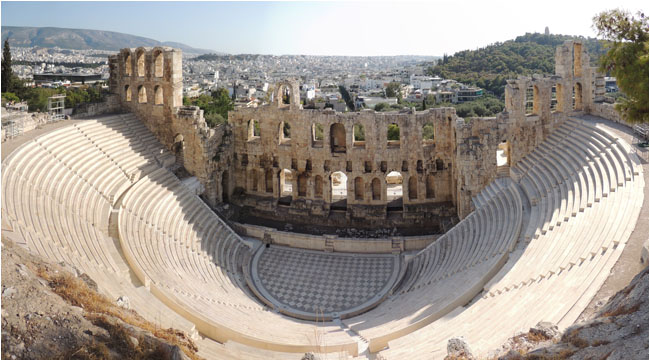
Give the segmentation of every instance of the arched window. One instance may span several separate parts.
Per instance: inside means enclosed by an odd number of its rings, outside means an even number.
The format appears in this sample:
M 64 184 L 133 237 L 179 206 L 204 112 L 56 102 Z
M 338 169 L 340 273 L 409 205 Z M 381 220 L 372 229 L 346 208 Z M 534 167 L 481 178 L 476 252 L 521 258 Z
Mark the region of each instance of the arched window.
M 155 96 L 155 105 L 162 105 L 163 103 L 163 90 L 161 86 L 155 86 L 154 90 Z
M 363 125 L 359 123 L 355 123 L 353 127 L 353 146 L 356 147 L 365 147 L 365 130 Z
M 360 177 L 356 177 L 354 182 L 355 186 L 355 200 L 363 200 L 364 198 L 364 183 L 362 178 Z
M 282 100 L 281 104 L 289 105 L 291 100 L 291 92 L 288 86 L 282 86 L 279 92 L 282 98 L 280 99 Z
M 278 132 L 279 136 L 279 144 L 289 144 L 291 140 L 291 127 L 289 123 L 282 121 L 280 124 Z
M 138 102 L 141 103 L 147 103 L 147 97 L 146 90 L 145 86 L 141 85 L 138 88 Z
M 125 90 L 125 101 L 130 102 L 132 97 L 131 93 L 131 89 L 129 85 L 125 85 L 124 92 Z
M 346 209 L 347 205 L 347 178 L 346 174 L 340 171 L 336 171 L 331 174 L 331 198 L 332 208 L 337 209 Z
M 526 88 L 525 99 L 525 114 L 527 115 L 531 115 L 533 114 L 534 104 L 534 90 L 532 85 L 531 85 Z
M 402 208 L 403 192 L 403 178 L 401 173 L 396 171 L 392 171 L 387 174 L 386 179 L 386 198 L 388 210 L 398 210 Z
M 417 177 L 412 175 L 409 179 L 408 186 L 409 188 L 408 192 L 409 196 L 409 200 L 417 200 L 418 196 L 417 183 Z
M 330 144 L 332 153 L 346 153 L 346 133 L 344 125 L 340 123 L 333 123 L 330 128 Z
M 298 196 L 302 196 L 302 197 L 306 196 L 307 190 L 307 178 L 304 174 L 300 174 L 298 177 L 297 181 L 298 191 Z
M 400 145 L 400 129 L 397 123 L 392 123 L 387 126 L 387 143 L 388 147 L 399 147 Z
M 435 198 L 435 185 L 434 176 L 429 174 L 426 178 L 426 198 L 429 199 Z
M 126 56 L 125 63 L 125 75 L 127 76 L 131 76 L 132 74 L 132 59 L 130 54 Z
M 160 78 L 164 77 L 163 76 L 163 68 L 164 70 L 163 63 L 163 54 L 160 50 L 155 56 L 154 61 L 154 76 Z
M 423 125 L 422 130 L 422 140 L 423 144 L 433 144 L 434 140 L 434 128 L 433 123 L 429 122 L 428 122 Z
M 139 51 L 137 57 L 137 73 L 138 77 L 144 77 L 145 75 L 145 55 L 143 51 Z
M 292 186 L 293 176 L 292 171 L 288 169 L 284 169 L 280 171 L 280 195 L 281 197 L 288 196 L 292 196 L 293 192 L 293 184 Z
M 582 87 L 581 83 L 577 82 L 574 87 L 573 92 L 573 109 L 577 111 L 582 110 Z
M 248 123 L 248 141 L 252 140 L 257 139 L 260 137 L 260 126 L 259 121 L 255 119 L 251 119 Z
M 381 182 L 378 178 L 374 178 L 372 181 L 371 185 L 372 191 L 372 199 L 375 200 L 381 200 Z
M 319 148 L 323 146 L 324 135 L 323 126 L 322 124 L 315 123 L 313 124 L 312 125 L 312 147 L 317 147 Z
M 314 180 L 314 198 L 322 198 L 323 192 L 323 186 L 322 177 L 319 175 L 317 175 Z

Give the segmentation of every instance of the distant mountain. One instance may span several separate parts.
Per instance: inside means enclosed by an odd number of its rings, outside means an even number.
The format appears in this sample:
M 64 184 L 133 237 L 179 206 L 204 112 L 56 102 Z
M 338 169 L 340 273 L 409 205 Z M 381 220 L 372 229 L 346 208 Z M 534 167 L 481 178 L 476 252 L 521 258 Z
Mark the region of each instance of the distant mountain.
M 35 46 L 49 48 L 57 47 L 62 48 L 79 50 L 90 49 L 107 50 L 116 51 L 122 48 L 133 48 L 141 46 L 149 47 L 158 46 L 169 46 L 181 49 L 183 52 L 196 54 L 215 53 L 213 50 L 194 48 L 184 44 L 175 42 L 162 42 L 148 38 L 121 33 L 109 31 L 47 27 L 32 27 L 2 26 L 2 43 L 8 37 L 11 46 L 22 47 L 28 47 Z

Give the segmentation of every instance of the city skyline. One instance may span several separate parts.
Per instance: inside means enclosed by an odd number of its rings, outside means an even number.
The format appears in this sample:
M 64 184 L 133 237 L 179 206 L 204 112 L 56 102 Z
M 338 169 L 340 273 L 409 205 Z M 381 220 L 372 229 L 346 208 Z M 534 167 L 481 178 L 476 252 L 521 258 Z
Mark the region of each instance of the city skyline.
M 429 2 L 176 2 L 2 2 L 2 25 L 73 28 L 111 31 L 146 37 L 161 41 L 179 42 L 194 47 L 233 54 L 318 55 L 372 56 L 385 55 L 419 55 L 440 56 L 468 49 L 474 49 L 515 38 L 526 33 L 543 32 L 547 25 L 553 34 L 578 35 L 595 38 L 596 34 L 591 25 L 592 17 L 600 12 L 617 7 L 634 12 L 645 9 L 640 1 L 617 2 L 615 6 L 610 2 L 600 0 L 586 3 L 550 1 L 539 9 L 515 2 L 467 2 L 460 4 Z

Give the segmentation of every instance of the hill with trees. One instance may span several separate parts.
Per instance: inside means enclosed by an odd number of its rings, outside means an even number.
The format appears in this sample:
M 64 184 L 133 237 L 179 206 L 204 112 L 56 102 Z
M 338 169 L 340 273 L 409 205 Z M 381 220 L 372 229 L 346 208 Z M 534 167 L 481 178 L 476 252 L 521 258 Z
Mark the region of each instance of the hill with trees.
M 504 42 L 499 42 L 474 50 L 466 50 L 458 52 L 451 56 L 446 55 L 436 64 L 429 67 L 427 71 L 429 75 L 435 75 L 448 79 L 453 79 L 463 83 L 480 87 L 500 98 L 504 95 L 506 80 L 514 78 L 520 75 L 543 74 L 554 74 L 555 58 L 555 48 L 567 40 L 578 40 L 583 42 L 587 49 L 591 58 L 592 65 L 597 65 L 599 57 L 606 52 L 604 42 L 596 39 L 573 36 L 535 33 L 528 33 L 515 39 Z

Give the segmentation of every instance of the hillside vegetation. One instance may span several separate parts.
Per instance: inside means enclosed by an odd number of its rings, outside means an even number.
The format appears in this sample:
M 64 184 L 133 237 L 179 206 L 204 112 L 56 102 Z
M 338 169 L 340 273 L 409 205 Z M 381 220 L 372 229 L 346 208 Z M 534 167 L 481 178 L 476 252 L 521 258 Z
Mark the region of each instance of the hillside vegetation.
M 589 53 L 592 65 L 596 66 L 598 60 L 606 51 L 603 41 L 597 39 L 563 35 L 547 35 L 536 33 L 528 33 L 515 39 L 489 45 L 483 48 L 458 52 L 451 56 L 446 55 L 435 65 L 429 67 L 427 71 L 431 75 L 435 75 L 448 79 L 453 79 L 468 84 L 480 87 L 500 98 L 504 96 L 505 80 L 515 78 L 519 75 L 542 74 L 553 74 L 555 70 L 555 48 L 567 40 L 578 40 L 583 42 Z

